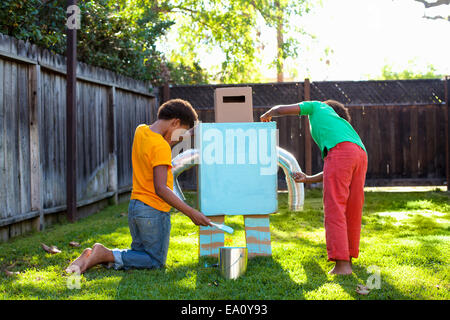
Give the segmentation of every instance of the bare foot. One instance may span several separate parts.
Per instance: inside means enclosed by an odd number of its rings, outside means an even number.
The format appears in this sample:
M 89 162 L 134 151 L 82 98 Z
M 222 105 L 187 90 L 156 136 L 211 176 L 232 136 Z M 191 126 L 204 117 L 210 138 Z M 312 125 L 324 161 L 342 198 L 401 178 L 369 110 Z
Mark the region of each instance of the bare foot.
M 111 250 L 107 248 L 103 245 L 99 243 L 95 243 L 93 247 L 91 253 L 86 260 L 86 263 L 82 266 L 81 271 L 81 273 L 83 273 L 90 268 L 94 266 L 99 264 L 113 262 L 115 261 L 114 256 Z
M 339 260 L 337 260 L 334 268 L 330 271 L 329 270 L 329 274 L 345 275 L 349 275 L 352 274 L 352 266 L 351 261 Z
M 69 266 L 65 271 L 68 273 L 82 273 L 81 271 L 84 267 L 90 254 L 91 254 L 92 250 L 91 248 L 86 248 L 78 258 L 72 262 Z

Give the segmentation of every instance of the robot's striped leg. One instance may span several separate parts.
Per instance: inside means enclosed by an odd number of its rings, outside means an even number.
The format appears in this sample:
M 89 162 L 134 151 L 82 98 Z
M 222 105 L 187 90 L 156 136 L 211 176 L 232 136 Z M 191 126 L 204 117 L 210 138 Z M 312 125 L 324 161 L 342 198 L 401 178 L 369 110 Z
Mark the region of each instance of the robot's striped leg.
M 208 227 L 200 226 L 199 237 L 199 256 L 209 256 L 218 257 L 219 251 L 219 247 L 224 246 L 224 232 L 216 228 L 212 227 Z M 220 224 L 224 224 L 224 215 L 220 216 L 209 216 L 208 218 L 213 222 Z
M 247 215 L 249 216 L 244 216 L 244 220 L 246 240 L 249 258 L 257 256 L 270 256 L 272 253 L 271 246 L 271 242 L 269 222 L 269 215 Z

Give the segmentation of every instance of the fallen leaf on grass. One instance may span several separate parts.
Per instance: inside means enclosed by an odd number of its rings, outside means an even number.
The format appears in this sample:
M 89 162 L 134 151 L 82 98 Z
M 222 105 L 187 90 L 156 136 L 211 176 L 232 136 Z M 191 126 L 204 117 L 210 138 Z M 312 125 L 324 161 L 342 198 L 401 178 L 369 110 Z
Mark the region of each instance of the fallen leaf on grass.
M 359 284 L 356 289 L 356 292 L 361 295 L 368 295 L 370 292 L 369 288 L 360 284 Z
M 72 241 L 68 243 L 70 244 L 69 245 L 72 247 L 80 247 L 80 244 L 78 242 Z
M 213 285 L 217 287 L 218 286 L 219 286 L 218 282 L 216 281 L 211 282 L 213 283 L 208 283 L 208 286 L 212 286 Z
M 5 270 L 5 274 L 8 276 L 12 276 L 19 275 L 19 272 L 12 272 L 8 270 Z
M 51 254 L 56 254 L 61 252 L 56 246 L 52 246 L 50 247 L 46 245 L 43 243 L 41 243 L 42 247 L 44 250 L 45 251 Z

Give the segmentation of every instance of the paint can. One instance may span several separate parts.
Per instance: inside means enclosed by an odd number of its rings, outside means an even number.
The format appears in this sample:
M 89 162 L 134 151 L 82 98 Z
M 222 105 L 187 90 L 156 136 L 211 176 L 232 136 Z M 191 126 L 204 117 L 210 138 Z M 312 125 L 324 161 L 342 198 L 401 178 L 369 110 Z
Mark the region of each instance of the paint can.
M 247 268 L 247 264 L 248 252 L 246 247 L 219 247 L 219 264 L 220 272 L 223 277 L 227 279 L 236 279 L 245 273 Z

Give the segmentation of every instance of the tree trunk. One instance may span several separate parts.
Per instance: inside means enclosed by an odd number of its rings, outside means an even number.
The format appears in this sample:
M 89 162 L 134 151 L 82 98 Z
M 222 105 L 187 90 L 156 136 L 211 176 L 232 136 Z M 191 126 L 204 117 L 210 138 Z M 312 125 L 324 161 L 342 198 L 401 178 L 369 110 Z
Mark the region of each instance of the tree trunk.
M 275 1 L 276 11 L 276 15 L 277 21 L 276 25 L 277 33 L 277 82 L 283 82 L 284 80 L 284 73 L 283 75 L 284 64 L 283 43 L 284 45 L 283 34 L 283 9 L 281 6 L 279 1 Z
M 283 26 L 282 19 L 280 19 L 278 24 L 277 25 L 277 82 L 283 82 L 284 80 L 284 76 L 283 71 L 284 67 L 283 54 Z

